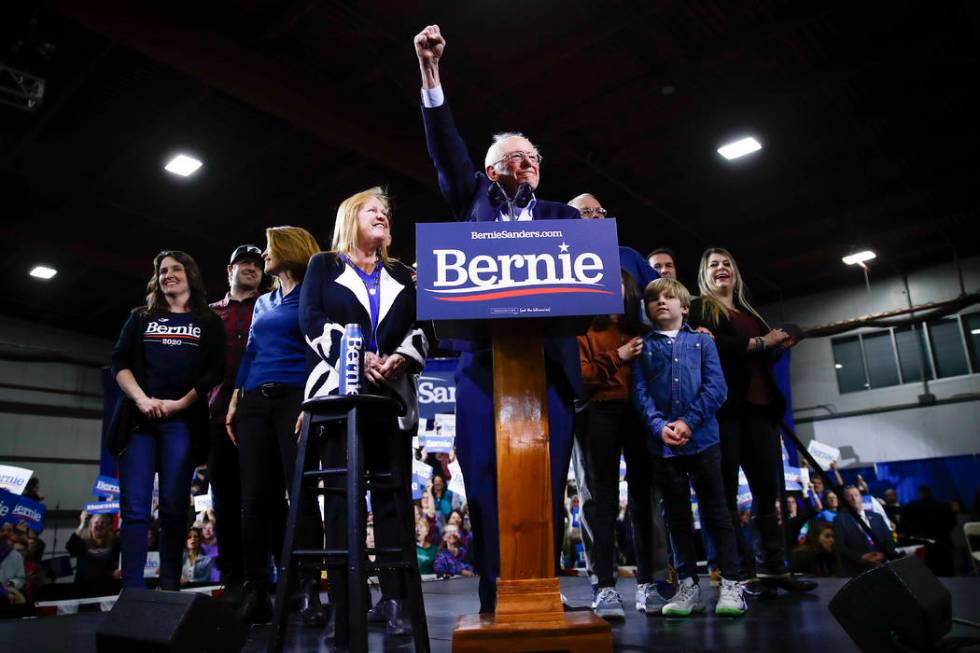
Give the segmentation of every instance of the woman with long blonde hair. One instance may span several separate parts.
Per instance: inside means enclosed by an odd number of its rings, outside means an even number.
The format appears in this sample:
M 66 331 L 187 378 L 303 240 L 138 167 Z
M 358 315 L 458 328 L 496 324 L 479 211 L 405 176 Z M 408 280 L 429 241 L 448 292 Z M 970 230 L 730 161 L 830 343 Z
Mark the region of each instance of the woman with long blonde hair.
M 692 301 L 689 316 L 691 326 L 708 328 L 715 338 L 728 390 L 728 398 L 717 413 L 722 451 L 722 474 L 727 503 L 736 532 L 739 527 L 737 501 L 739 466 L 744 470 L 753 498 L 753 517 L 762 541 L 756 553 L 756 574 L 762 582 L 762 592 L 773 596 L 779 588 L 795 592 L 812 590 L 816 585 L 810 581 L 795 580 L 787 571 L 784 538 L 775 510 L 776 501 L 780 498 L 782 467 L 780 437 L 777 429 L 786 410 L 786 402 L 775 383 L 773 365 L 785 348 L 792 345 L 791 336 L 783 329 L 771 328 L 749 301 L 747 291 L 734 257 L 724 248 L 709 248 L 702 255 L 698 273 L 699 296 Z M 749 552 L 742 549 L 742 575 L 746 574 Z
M 338 393 L 338 346 L 346 324 L 358 323 L 365 341 L 364 373 L 368 393 L 396 395 L 406 407 L 406 414 L 399 419 L 398 431 L 390 435 L 386 422 L 370 422 L 363 432 L 388 436 L 371 438 L 365 445 L 365 467 L 372 472 L 388 472 L 402 481 L 406 494 L 411 473 L 411 438 L 418 425 L 417 377 L 425 363 L 428 341 L 416 319 L 416 294 L 412 270 L 389 256 L 390 230 L 390 201 L 382 189 L 377 186 L 352 195 L 341 203 L 337 211 L 331 250 L 312 257 L 300 302 L 300 321 L 312 354 L 306 388 L 307 398 Z M 369 620 L 386 622 L 386 633 L 401 636 L 412 631 L 403 611 L 406 587 L 398 573 L 387 569 L 379 574 L 382 597 L 369 613 Z M 400 547 L 398 524 L 401 510 L 411 510 L 410 506 L 396 506 L 390 493 L 372 494 L 375 537 L 380 548 Z M 324 496 L 327 548 L 345 548 L 346 502 L 341 494 L 328 494 Z M 346 573 L 331 574 L 329 591 L 336 605 L 339 638 L 346 623 Z M 328 431 L 323 463 L 325 467 L 343 466 L 346 460 L 345 441 L 336 431 Z M 334 477 L 325 481 L 333 488 L 342 482 Z M 378 554 L 381 561 L 391 556 Z
M 292 487 L 306 368 L 306 348 L 299 320 L 300 297 L 309 261 L 320 250 L 317 242 L 307 230 L 292 225 L 267 228 L 267 247 L 262 254 L 265 273 L 277 277 L 277 287 L 256 300 L 248 341 L 227 413 L 226 424 L 228 435 L 238 447 L 242 492 L 242 528 L 245 575 L 244 596 L 238 610 L 245 623 L 266 623 L 273 615 L 269 586 L 269 555 L 279 556 L 286 522 L 286 512 L 283 497 L 285 490 Z M 327 619 L 319 598 L 319 568 L 311 564 L 300 573 L 303 592 L 301 615 L 306 625 L 322 625 Z M 298 545 L 305 548 L 320 548 L 324 538 L 316 501 L 311 497 L 300 506 L 302 516 L 296 537 Z

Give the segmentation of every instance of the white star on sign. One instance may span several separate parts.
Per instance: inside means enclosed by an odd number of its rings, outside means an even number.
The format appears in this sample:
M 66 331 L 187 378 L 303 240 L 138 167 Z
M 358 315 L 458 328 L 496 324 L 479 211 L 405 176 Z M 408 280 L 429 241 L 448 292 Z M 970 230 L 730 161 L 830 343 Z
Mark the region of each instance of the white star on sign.
M 569 250 L 569 246 L 563 242 L 560 246 L 560 253 L 567 253 Z

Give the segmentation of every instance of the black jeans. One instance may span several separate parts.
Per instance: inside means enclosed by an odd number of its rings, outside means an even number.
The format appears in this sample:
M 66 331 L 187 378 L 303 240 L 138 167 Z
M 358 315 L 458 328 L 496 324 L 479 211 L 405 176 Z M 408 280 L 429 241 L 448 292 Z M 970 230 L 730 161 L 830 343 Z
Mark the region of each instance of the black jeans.
M 259 584 L 267 584 L 270 552 L 279 560 L 286 523 L 286 491 L 292 489 L 297 450 L 296 422 L 301 410 L 303 388 L 290 386 L 274 397 L 266 397 L 257 389 L 245 393 L 238 405 L 236 422 L 241 478 L 243 546 L 246 580 Z M 295 543 L 296 548 L 323 548 L 323 528 L 316 500 L 311 492 L 300 507 Z M 315 563 L 309 562 L 304 566 L 312 575 Z
M 216 519 L 215 528 L 219 546 L 219 552 L 216 564 L 221 573 L 223 583 L 233 579 L 243 580 L 244 570 L 242 552 L 242 502 L 240 469 L 238 448 L 231 442 L 223 422 L 211 424 L 211 443 L 208 462 L 208 474 L 212 489 Z
M 721 449 L 719 445 L 714 445 L 696 454 L 666 458 L 653 455 L 654 476 L 662 491 L 667 525 L 673 546 L 674 560 L 679 579 L 693 578 L 697 582 L 696 568 L 697 558 L 695 536 L 690 497 L 690 485 L 694 486 L 702 528 L 706 529 L 715 545 L 716 562 L 723 578 L 731 580 L 737 579 L 738 571 L 736 532 L 727 512 L 721 472 Z
M 651 490 L 652 460 L 646 444 L 646 430 L 628 401 L 604 401 L 591 403 L 585 410 L 583 433 L 586 478 L 593 506 L 588 516 L 592 540 L 591 562 L 599 587 L 615 587 L 614 564 L 615 552 L 614 533 L 619 506 L 619 463 L 621 452 L 626 460 L 630 511 L 637 562 L 637 579 L 639 583 L 652 582 L 656 564 L 662 572 L 666 567 L 666 543 L 661 522 L 658 534 L 654 521 L 654 494 Z
M 758 529 L 760 540 L 756 555 L 756 563 L 760 570 L 770 573 L 781 573 L 786 570 L 785 549 L 782 530 L 777 523 L 775 504 L 781 493 L 783 470 L 779 435 L 766 407 L 747 405 L 736 415 L 718 416 L 722 451 L 722 470 L 727 507 L 734 528 L 740 528 L 737 503 L 739 466 L 744 471 L 752 496 L 752 515 Z M 742 546 L 743 573 L 750 565 L 747 548 Z
M 371 506 L 375 543 L 378 548 L 401 547 L 401 524 L 406 521 L 405 511 L 414 511 L 410 501 L 411 489 L 412 434 L 398 430 L 396 423 L 376 420 L 361 414 L 361 432 L 364 444 L 364 464 L 366 472 L 392 472 L 392 482 L 398 484 L 408 499 L 403 505 L 396 502 L 392 491 L 371 492 Z M 324 517 L 327 549 L 347 549 L 347 515 L 345 495 L 324 494 Z M 324 468 L 347 467 L 346 431 L 341 421 L 328 424 L 322 455 Z M 405 599 L 406 589 L 401 572 L 388 569 L 378 573 L 383 599 Z M 346 604 L 346 571 L 339 567 L 330 573 L 329 590 L 332 602 Z M 346 478 L 333 476 L 324 481 L 327 487 L 344 488 Z M 398 556 L 378 555 L 379 562 L 391 561 Z

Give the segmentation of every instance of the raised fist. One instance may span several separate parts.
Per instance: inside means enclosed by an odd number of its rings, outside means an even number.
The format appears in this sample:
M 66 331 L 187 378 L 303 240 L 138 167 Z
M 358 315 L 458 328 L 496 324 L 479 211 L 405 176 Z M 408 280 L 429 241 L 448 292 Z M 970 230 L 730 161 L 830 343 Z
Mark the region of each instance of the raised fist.
M 434 66 L 438 64 L 444 51 L 446 42 L 441 33 L 438 25 L 429 25 L 417 34 L 414 39 L 415 48 L 420 64 Z

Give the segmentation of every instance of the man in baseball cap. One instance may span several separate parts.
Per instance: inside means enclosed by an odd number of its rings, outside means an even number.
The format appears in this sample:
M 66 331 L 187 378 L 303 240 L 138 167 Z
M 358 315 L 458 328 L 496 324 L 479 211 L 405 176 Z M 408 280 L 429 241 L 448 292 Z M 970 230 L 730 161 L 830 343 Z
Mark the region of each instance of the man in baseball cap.
M 240 474 L 236 447 L 227 436 L 224 423 L 239 366 L 246 347 L 255 302 L 263 286 L 263 267 L 262 250 L 256 245 L 244 244 L 235 248 L 231 255 L 227 269 L 229 289 L 223 299 L 210 305 L 222 319 L 226 333 L 226 361 L 224 381 L 209 393 L 209 402 L 211 421 L 211 446 L 208 464 L 209 477 L 212 484 L 219 550 L 217 564 L 221 581 L 225 586 L 225 599 L 236 603 L 240 598 L 244 571 L 242 553 Z

